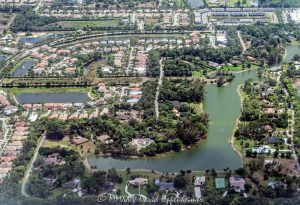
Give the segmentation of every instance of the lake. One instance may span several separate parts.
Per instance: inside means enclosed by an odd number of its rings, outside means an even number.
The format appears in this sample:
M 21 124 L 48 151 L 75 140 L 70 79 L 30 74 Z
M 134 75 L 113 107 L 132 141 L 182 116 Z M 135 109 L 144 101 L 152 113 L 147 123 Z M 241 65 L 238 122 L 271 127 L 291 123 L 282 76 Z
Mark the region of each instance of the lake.
M 39 93 L 26 93 L 16 94 L 16 98 L 19 104 L 25 104 L 44 103 L 82 103 L 87 102 L 91 100 L 88 95 L 87 93 L 79 92 L 69 92 L 51 93 L 41 92 Z
M 189 5 L 190 3 L 191 8 L 197 8 L 205 6 L 204 5 L 204 4 L 203 0 L 188 0 Z
M 29 43 L 33 44 L 34 43 L 38 43 L 49 40 L 55 40 L 59 38 L 61 38 L 65 35 L 63 34 L 50 34 L 52 35 L 48 35 L 33 37 L 21 37 L 19 40 L 19 42 L 24 43 Z
M 209 115 L 210 122 L 208 132 L 208 137 L 192 149 L 178 153 L 174 153 L 163 156 L 130 160 L 126 159 L 118 159 L 110 157 L 101 157 L 91 156 L 87 159 L 90 165 L 96 165 L 98 170 L 99 169 L 107 170 L 105 169 L 115 168 L 121 170 L 125 170 L 126 168 L 137 169 L 157 170 L 163 172 L 176 172 L 182 169 L 187 170 L 204 170 L 213 168 L 217 170 L 222 170 L 225 168 L 236 169 L 242 166 L 242 161 L 238 154 L 234 151 L 229 143 L 229 140 L 233 133 L 235 126 L 235 124 L 240 115 L 240 107 L 241 105 L 240 98 L 237 91 L 237 87 L 248 79 L 253 79 L 257 80 L 256 70 L 251 70 L 240 73 L 236 73 L 236 78 L 228 85 L 220 88 L 215 85 L 209 84 L 206 87 L 206 95 L 204 105 L 204 109 Z
M 291 61 L 295 54 L 296 54 L 300 55 L 300 45 L 287 45 L 285 49 L 286 49 L 286 54 L 283 60 L 283 62 L 291 62 Z
M 0 62 L 4 61 L 5 59 L 6 61 L 7 56 L 0 55 Z
M 37 64 L 37 62 L 32 60 L 31 60 L 27 59 L 29 60 L 24 60 L 15 70 L 13 73 L 14 78 L 15 77 L 20 77 L 25 76 L 29 73 L 28 72 L 32 67 L 33 66 Z

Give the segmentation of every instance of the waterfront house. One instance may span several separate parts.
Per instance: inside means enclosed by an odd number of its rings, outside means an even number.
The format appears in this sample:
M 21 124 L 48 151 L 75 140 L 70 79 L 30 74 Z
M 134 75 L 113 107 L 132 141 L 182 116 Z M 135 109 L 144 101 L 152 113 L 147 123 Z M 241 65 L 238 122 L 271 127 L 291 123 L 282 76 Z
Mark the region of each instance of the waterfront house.
M 62 185 L 64 188 L 73 189 L 79 188 L 80 186 L 80 179 L 75 179 L 73 180 L 68 182 Z
M 158 179 L 155 179 L 155 184 L 158 188 L 159 186 L 159 191 L 174 191 L 175 189 L 174 182 L 162 182 Z
M 203 186 L 205 183 L 205 176 L 199 176 L 201 177 L 196 177 L 194 181 L 194 185 L 197 186 Z
M 81 145 L 88 142 L 88 139 L 81 137 L 77 136 L 79 137 L 74 137 L 72 140 L 72 141 L 76 146 Z
M 132 180 L 129 180 L 128 183 L 135 186 L 141 186 L 149 184 L 148 183 L 148 179 L 144 178 L 139 178 L 141 177 L 137 178 L 136 178 Z
M 245 190 L 245 180 L 243 178 L 236 176 L 231 177 L 229 178 L 230 186 L 238 190 L 243 191 Z

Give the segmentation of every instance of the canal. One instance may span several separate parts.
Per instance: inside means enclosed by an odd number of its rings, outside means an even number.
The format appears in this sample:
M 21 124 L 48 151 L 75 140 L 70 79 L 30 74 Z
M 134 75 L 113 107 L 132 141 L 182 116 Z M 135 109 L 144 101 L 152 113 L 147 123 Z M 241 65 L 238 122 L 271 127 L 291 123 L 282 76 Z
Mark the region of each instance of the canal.
M 251 70 L 240 73 L 236 73 L 236 77 L 233 82 L 223 87 L 219 88 L 215 85 L 209 84 L 206 87 L 206 95 L 204 105 L 204 109 L 209 115 L 210 122 L 207 139 L 200 143 L 192 149 L 178 153 L 174 153 L 152 158 L 128 159 L 118 159 L 110 157 L 101 157 L 91 156 L 87 159 L 92 166 L 96 165 L 98 169 L 102 169 L 104 170 L 112 168 L 123 170 L 127 168 L 136 169 L 140 169 L 155 170 L 165 172 L 175 172 L 182 169 L 187 170 L 204 170 L 213 168 L 217 170 L 222 170 L 225 168 L 235 169 L 242 166 L 242 161 L 238 154 L 234 151 L 229 143 L 229 140 L 233 133 L 235 126 L 235 124 L 240 115 L 240 98 L 237 91 L 237 87 L 248 79 L 257 79 L 256 70 Z

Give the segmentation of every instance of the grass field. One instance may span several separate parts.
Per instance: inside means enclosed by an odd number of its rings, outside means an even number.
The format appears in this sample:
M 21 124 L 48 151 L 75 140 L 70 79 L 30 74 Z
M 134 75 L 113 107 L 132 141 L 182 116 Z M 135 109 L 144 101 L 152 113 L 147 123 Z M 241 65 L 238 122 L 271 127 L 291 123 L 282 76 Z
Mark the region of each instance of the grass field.
M 199 114 L 203 113 L 203 103 L 189 103 L 190 106 L 194 108 L 197 114 Z
M 234 72 L 241 71 L 249 69 L 245 66 L 245 68 L 244 69 L 242 65 L 237 66 L 231 65 L 226 65 L 224 66 L 221 68 L 220 67 L 220 71 L 230 71 Z M 252 64 L 250 68 L 254 67 L 254 64 L 253 66 Z
M 206 2 L 209 7 L 218 6 L 224 6 L 226 1 L 227 7 L 236 7 L 236 2 L 237 4 L 238 0 L 217 0 L 219 1 L 213 0 L 206 0 Z M 247 7 L 251 7 L 251 3 L 250 0 L 240 0 L 241 4 L 240 6 Z
M 69 137 L 65 137 L 61 140 L 50 140 L 46 139 L 43 144 L 43 147 L 54 147 L 58 146 L 67 147 L 75 150 L 79 153 L 82 158 L 84 158 L 92 154 L 94 154 L 96 146 L 95 144 L 94 144 L 90 141 L 79 146 L 75 146 L 75 145 L 70 143 Z
M 203 74 L 202 71 L 193 71 L 192 76 L 193 77 L 198 78 L 202 77 Z
M 110 20 L 103 20 L 85 21 L 60 21 L 56 23 L 55 24 L 59 26 L 66 27 L 75 27 L 79 29 L 81 29 L 85 27 L 115 27 L 119 26 L 119 19 L 112 19 Z

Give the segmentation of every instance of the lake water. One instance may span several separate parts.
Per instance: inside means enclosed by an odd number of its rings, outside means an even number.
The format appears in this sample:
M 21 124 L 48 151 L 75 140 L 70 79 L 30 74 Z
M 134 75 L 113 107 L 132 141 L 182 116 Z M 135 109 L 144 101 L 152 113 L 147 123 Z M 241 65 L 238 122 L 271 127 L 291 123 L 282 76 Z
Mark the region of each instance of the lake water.
M 13 73 L 14 78 L 15 77 L 20 77 L 25 76 L 29 73 L 28 72 L 32 67 L 33 66 L 37 64 L 37 62 L 32 60 L 24 60 L 21 65 L 18 66 Z
M 0 54 L 0 62 L 4 61 L 7 57 L 5 56 L 1 56 Z
M 203 0 L 188 0 L 188 2 L 192 8 L 197 8 L 205 6 L 204 5 L 204 4 Z
M 225 168 L 236 169 L 242 166 L 242 161 L 238 154 L 233 150 L 229 143 L 229 140 L 233 133 L 236 121 L 240 115 L 240 98 L 237 92 L 237 87 L 248 79 L 253 79 L 257 80 L 256 70 L 252 70 L 241 73 L 237 73 L 233 82 L 224 87 L 219 88 L 215 85 L 209 84 L 206 87 L 206 95 L 204 105 L 204 109 L 209 115 L 210 124 L 209 126 L 207 139 L 200 143 L 200 144 L 189 150 L 178 153 L 174 153 L 163 156 L 151 158 L 146 158 L 131 160 L 118 159 L 110 157 L 102 157 L 90 156 L 88 159 L 90 165 L 96 165 L 98 169 L 102 169 L 104 170 L 112 168 L 123 170 L 127 168 L 136 169 L 141 169 L 154 170 L 168 172 L 175 172 L 182 169 L 187 170 L 204 170 L 214 168 L 217 170 L 222 170 Z
M 105 58 L 99 58 L 95 60 L 93 60 L 83 65 L 84 70 L 84 74 L 87 74 L 90 69 L 91 64 L 99 62 L 101 62 L 105 61 Z
M 21 104 L 48 103 L 82 103 L 87 102 L 91 100 L 87 94 L 88 93 L 76 92 L 62 92 L 60 93 L 25 93 L 17 94 L 16 97 L 17 101 Z
M 41 36 L 35 37 L 21 37 L 19 40 L 19 42 L 24 43 L 29 43 L 33 44 L 34 43 L 38 43 L 49 40 L 54 40 L 60 38 L 61 38 L 65 35 L 61 34 L 52 34 L 50 35 Z
M 291 60 L 294 56 L 296 54 L 300 55 L 300 45 L 287 45 L 286 48 L 286 54 L 283 60 L 283 62 L 290 62 Z

